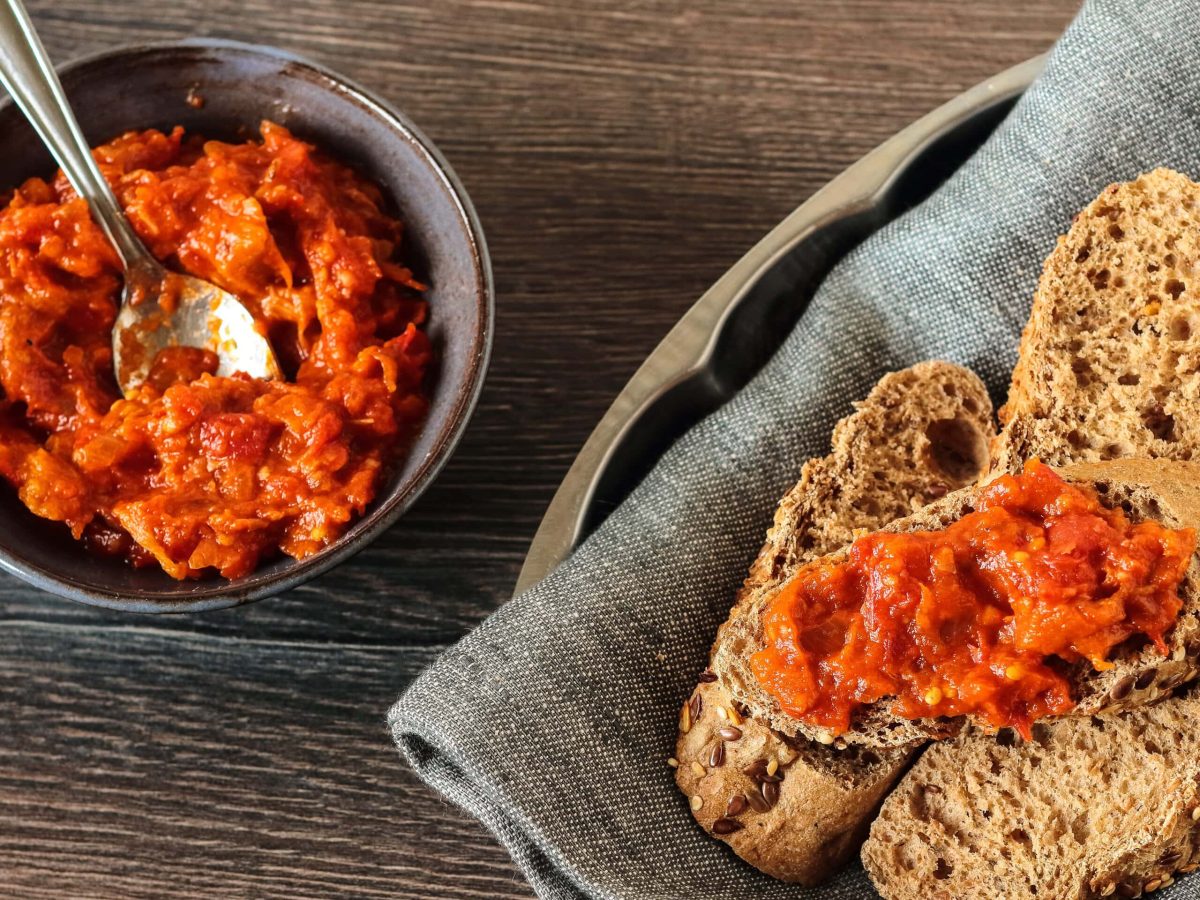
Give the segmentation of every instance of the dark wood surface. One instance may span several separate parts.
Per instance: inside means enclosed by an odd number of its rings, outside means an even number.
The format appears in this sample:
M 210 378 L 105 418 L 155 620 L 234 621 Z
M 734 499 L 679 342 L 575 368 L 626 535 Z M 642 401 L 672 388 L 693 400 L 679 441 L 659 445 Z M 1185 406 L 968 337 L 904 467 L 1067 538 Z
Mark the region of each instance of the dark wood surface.
M 123 43 L 205 34 L 274 44 L 305 54 L 377 90 L 411 115 L 450 158 L 478 207 L 491 246 L 498 289 L 498 328 L 488 388 L 459 452 L 411 514 L 358 558 L 289 595 L 239 610 L 169 618 L 131 617 L 72 605 L 0 575 L 0 893 L 14 896 L 341 895 L 528 897 L 529 889 L 505 853 L 481 826 L 422 786 L 396 755 L 383 722 L 389 703 L 438 652 L 506 600 L 540 516 L 582 442 L 623 383 L 691 302 L 770 227 L 840 170 L 904 125 L 979 80 L 1047 48 L 1074 12 L 1075 0 L 575 0 L 438 0 L 430 3 L 375 0 L 33 0 L 30 10 L 56 60 Z

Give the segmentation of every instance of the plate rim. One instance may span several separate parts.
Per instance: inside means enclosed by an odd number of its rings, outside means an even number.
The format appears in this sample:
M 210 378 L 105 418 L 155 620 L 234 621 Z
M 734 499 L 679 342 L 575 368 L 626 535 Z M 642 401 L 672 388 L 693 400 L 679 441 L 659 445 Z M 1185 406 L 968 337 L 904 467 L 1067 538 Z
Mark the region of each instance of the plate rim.
M 909 125 L 842 171 L 791 213 L 739 259 L 692 305 L 639 367 L 590 434 L 557 489 L 530 544 L 513 592 L 517 597 L 546 577 L 575 550 L 585 535 L 588 514 L 600 480 L 616 448 L 643 412 L 673 387 L 703 371 L 710 362 L 726 321 L 756 282 L 786 253 L 817 231 L 883 203 L 890 189 L 930 146 L 973 117 L 1023 94 L 1042 70 L 1048 54 L 1041 54 L 1011 67 L 971 87 Z

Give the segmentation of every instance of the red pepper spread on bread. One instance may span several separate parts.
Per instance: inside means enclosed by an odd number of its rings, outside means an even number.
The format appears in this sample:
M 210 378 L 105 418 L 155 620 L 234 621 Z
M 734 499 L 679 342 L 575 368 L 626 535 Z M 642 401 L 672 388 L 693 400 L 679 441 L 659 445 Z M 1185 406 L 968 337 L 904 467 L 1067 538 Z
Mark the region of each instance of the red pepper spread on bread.
M 1164 638 L 1182 609 L 1179 590 L 1197 541 L 1194 529 L 1174 530 L 1152 521 L 1133 523 L 1121 510 L 1104 507 L 1092 487 L 1068 483 L 1049 467 L 1033 460 L 1020 475 L 1004 475 L 980 490 L 975 509 L 941 531 L 871 534 L 856 540 L 840 560 L 818 560 L 798 571 L 771 600 L 764 614 L 766 646 L 750 660 L 753 674 L 788 714 L 837 733 L 846 732 L 857 707 L 895 696 L 894 711 L 905 718 L 973 715 L 995 728 L 1013 726 L 1028 738 L 1033 720 L 1069 711 L 1075 704 L 1066 665 L 1085 661 L 1099 671 L 1111 667 L 1110 651 L 1133 636 L 1143 636 L 1165 654 Z
M 64 524 L 93 551 L 161 569 L 179 580 L 216 572 L 230 578 L 244 576 L 277 551 L 301 559 L 334 542 L 373 499 L 387 467 L 419 427 L 427 407 L 423 384 L 431 356 L 422 286 L 399 260 L 404 225 L 389 212 L 379 187 L 275 125 L 264 122 L 261 139 L 232 144 L 185 137 L 183 130 L 132 132 L 95 149 L 95 156 L 140 237 L 159 259 L 237 294 L 266 329 L 289 379 L 273 382 L 215 375 L 215 355 L 185 348 L 164 351 L 155 361 L 149 382 L 122 399 L 112 374 L 111 334 L 122 286 L 119 259 L 63 176 L 29 180 L 0 202 L 0 479 L 12 485 L 30 511 Z

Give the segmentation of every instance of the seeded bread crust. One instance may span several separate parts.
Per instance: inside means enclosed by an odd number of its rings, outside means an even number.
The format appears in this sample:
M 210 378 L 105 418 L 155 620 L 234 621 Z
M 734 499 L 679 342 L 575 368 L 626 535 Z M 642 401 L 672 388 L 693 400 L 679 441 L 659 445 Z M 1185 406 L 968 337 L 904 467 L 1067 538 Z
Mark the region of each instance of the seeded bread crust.
M 966 900 L 1134 897 L 1169 884 L 1174 873 L 1194 871 L 1200 859 L 1200 698 L 1194 689 L 1178 699 L 1119 714 L 1034 726 L 1034 741 L 1027 744 L 1007 731 L 997 736 L 965 733 L 955 740 L 931 745 L 884 803 L 862 850 L 863 864 L 885 900 Z
M 1165 678 L 1179 683 L 1196 675 L 1200 653 L 1200 556 L 1197 552 L 1179 590 L 1185 606 L 1168 637 L 1169 656 L 1165 661 L 1153 646 L 1117 652 L 1112 669 L 1096 673 L 1087 662 L 1079 664 L 1070 673 L 1078 703 L 1068 716 L 1087 716 L 1103 710 L 1133 707 L 1146 702 L 1156 680 Z M 1068 481 L 1094 485 L 1108 507 L 1125 507 L 1133 520 L 1155 520 L 1173 528 L 1200 526 L 1200 464 L 1178 461 L 1118 460 L 1067 467 L 1059 471 Z M 763 691 L 749 668 L 750 657 L 763 646 L 761 616 L 774 594 L 771 585 L 757 591 L 723 629 L 714 652 L 714 667 L 735 700 L 778 731 L 831 744 L 834 737 L 784 712 L 774 697 Z M 910 720 L 893 713 L 890 699 L 868 706 L 854 719 L 851 730 L 835 739 L 840 743 L 881 748 L 907 745 L 925 739 L 945 739 L 969 723 L 967 718 Z M 943 498 L 915 514 L 881 529 L 890 532 L 942 529 L 971 510 L 979 487 L 968 487 Z M 1152 680 L 1143 691 L 1134 686 L 1148 677 Z M 844 550 L 829 558 L 844 558 Z
M 777 879 L 815 885 L 841 867 L 859 848 L 881 800 L 903 772 L 916 748 L 904 747 L 878 751 L 860 747 L 837 750 L 808 741 L 786 739 L 756 720 L 740 717 L 720 683 L 701 683 L 689 700 L 689 711 L 698 710 L 699 716 L 678 739 L 675 754 L 677 786 L 687 795 L 695 820 L 710 834 L 728 843 L 741 858 Z
M 1200 186 L 1178 172 L 1160 168 L 1128 183 L 1111 185 L 1078 215 L 1045 263 L 1022 340 L 1007 402 L 1000 412 L 1003 428 L 992 449 L 994 470 L 1017 471 L 1026 460 L 1035 456 L 1052 465 L 1126 457 L 1190 459 L 1200 446 L 1200 419 L 1194 409 L 1200 390 L 1200 288 Z
M 744 717 L 711 671 L 703 678 L 682 712 L 675 755 L 676 779 L 700 825 L 762 871 L 782 880 L 813 884 L 831 875 L 859 848 L 879 802 L 907 766 L 915 748 L 901 747 L 879 752 L 861 748 L 837 749 L 807 741 L 786 738 L 756 719 Z M 801 563 L 847 544 L 858 530 L 871 530 L 977 478 L 986 464 L 986 445 L 994 434 L 991 403 L 982 382 L 968 369 L 934 360 L 885 376 L 834 430 L 830 455 L 804 464 L 801 479 L 780 503 L 773 525 L 739 597 L 739 604 L 758 590 L 787 576 Z M 778 761 L 774 773 L 766 771 L 771 759 Z

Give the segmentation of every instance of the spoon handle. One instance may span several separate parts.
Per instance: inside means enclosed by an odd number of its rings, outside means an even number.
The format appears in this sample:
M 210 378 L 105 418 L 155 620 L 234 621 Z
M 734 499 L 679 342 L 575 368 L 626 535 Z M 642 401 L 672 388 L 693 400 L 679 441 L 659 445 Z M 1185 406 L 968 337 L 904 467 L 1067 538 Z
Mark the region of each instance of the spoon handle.
M 111 189 L 102 175 L 67 101 L 59 80 L 29 17 L 20 0 L 0 0 L 0 82 L 11 95 L 59 164 L 74 188 L 87 201 L 94 216 L 120 255 L 127 269 L 147 264 L 158 265 L 134 232 Z

